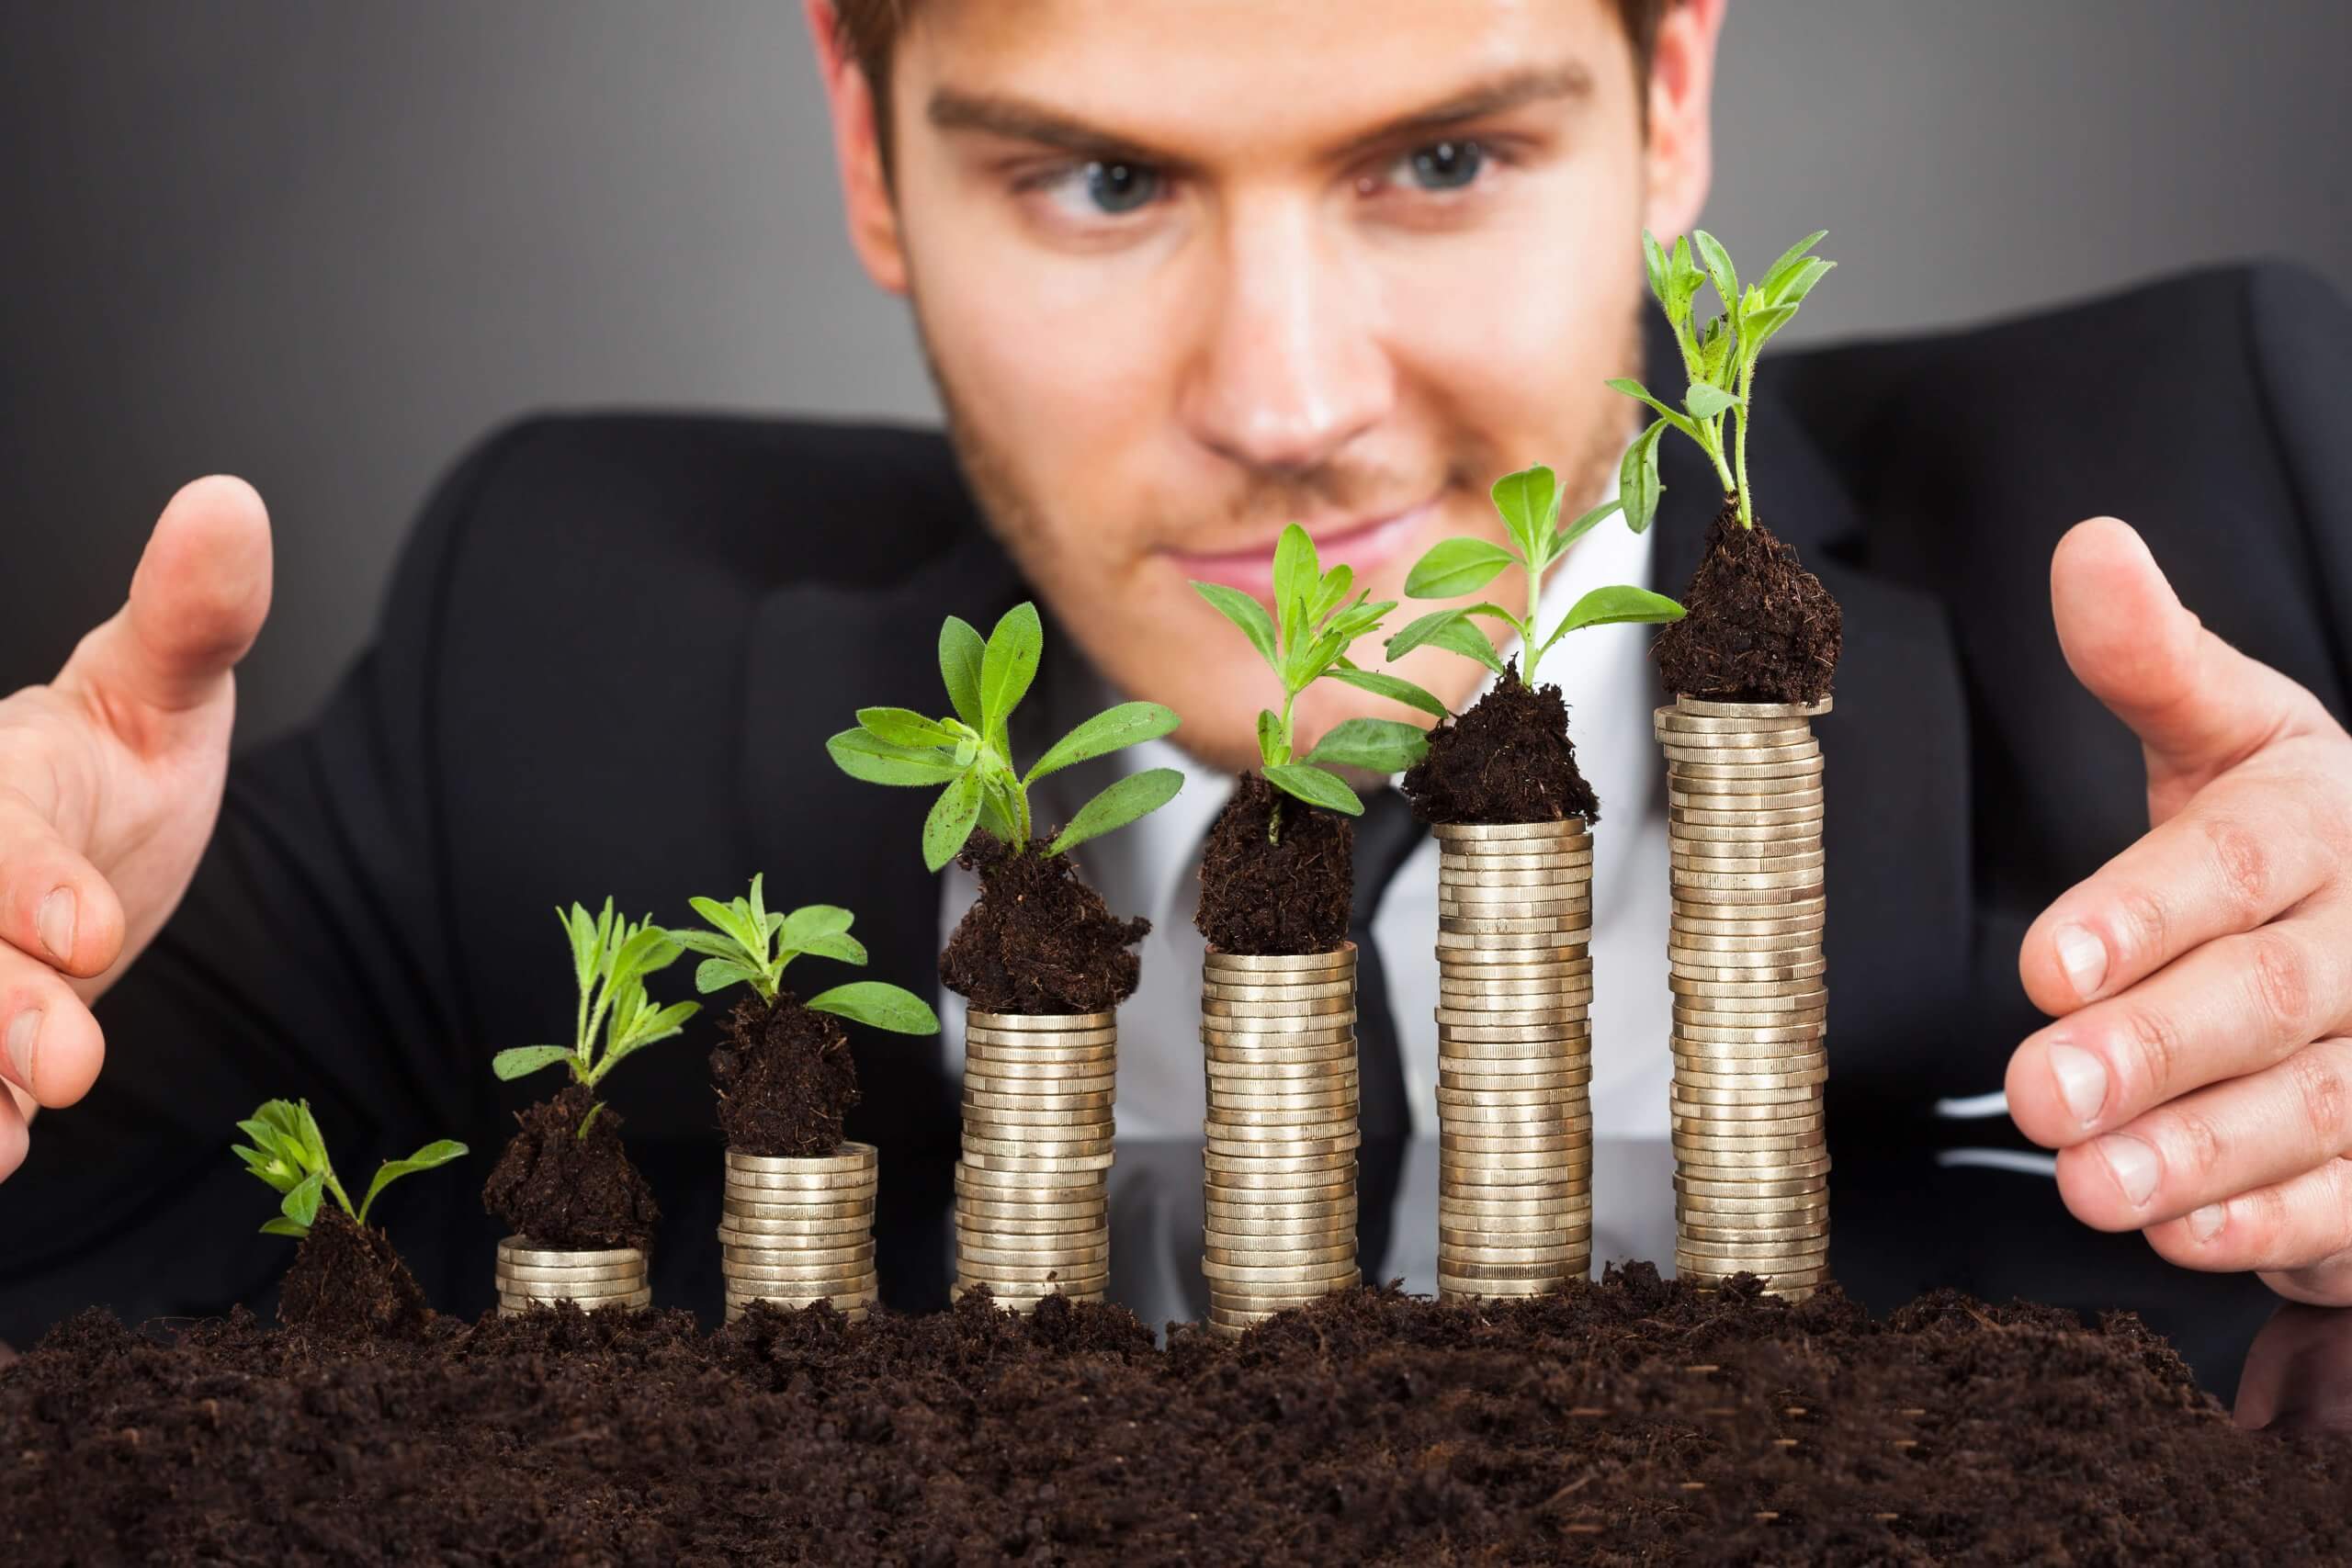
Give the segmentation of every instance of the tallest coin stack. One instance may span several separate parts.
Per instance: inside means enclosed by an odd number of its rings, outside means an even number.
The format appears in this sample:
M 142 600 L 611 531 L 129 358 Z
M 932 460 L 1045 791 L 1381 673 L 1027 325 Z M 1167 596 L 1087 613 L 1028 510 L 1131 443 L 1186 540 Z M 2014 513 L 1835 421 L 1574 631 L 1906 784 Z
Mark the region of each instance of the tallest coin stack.
M 1828 1227 L 1824 1088 L 1826 1079 L 1823 758 L 1809 722 L 1831 705 L 1704 701 L 1685 696 L 1656 712 L 1656 733 L 1667 755 L 1672 894 L 1669 950 L 1674 1074 L 1670 1102 L 1678 1223 L 1678 1273 L 1706 1283 L 1743 1270 L 1764 1277 L 1770 1292 L 1800 1300 L 1826 1279 Z

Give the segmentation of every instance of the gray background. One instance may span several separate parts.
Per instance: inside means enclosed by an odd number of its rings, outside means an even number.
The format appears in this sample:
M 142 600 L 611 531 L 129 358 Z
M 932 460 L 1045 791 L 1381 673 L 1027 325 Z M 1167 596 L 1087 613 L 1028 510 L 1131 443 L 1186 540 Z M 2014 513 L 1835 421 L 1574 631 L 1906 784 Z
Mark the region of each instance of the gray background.
M 49 675 L 82 629 L 117 604 L 153 514 L 180 479 L 222 468 L 254 479 L 270 502 L 278 538 L 278 606 L 243 682 L 247 739 L 300 720 L 358 646 L 415 505 L 455 451 L 487 426 L 524 409 L 622 402 L 930 418 L 933 405 L 900 308 L 866 287 L 842 236 L 824 118 L 797 13 L 786 0 L 0 0 L 0 689 Z M 1707 221 L 1739 254 L 1773 252 L 1809 225 L 1830 228 L 1842 271 L 1799 329 L 1840 335 L 1955 323 L 2226 257 L 2295 257 L 2352 290 L 2352 177 L 2342 89 L 2352 6 L 2330 0 L 1733 0 L 1720 84 L 1718 185 Z

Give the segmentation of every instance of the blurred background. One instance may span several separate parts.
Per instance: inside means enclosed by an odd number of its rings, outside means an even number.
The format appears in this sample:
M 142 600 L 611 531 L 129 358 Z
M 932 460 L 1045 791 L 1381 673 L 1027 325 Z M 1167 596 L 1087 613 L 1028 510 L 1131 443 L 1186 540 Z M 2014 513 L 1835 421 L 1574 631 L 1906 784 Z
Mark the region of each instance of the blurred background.
M 567 404 L 692 406 L 929 421 L 934 409 L 901 309 L 866 286 L 842 235 L 826 123 L 797 6 L 784 0 L 11 0 L 0 8 L 0 691 L 50 675 L 83 630 L 118 605 L 149 525 L 179 481 L 220 468 L 250 477 L 269 500 L 278 536 L 278 605 L 243 679 L 244 740 L 298 723 L 359 646 L 417 503 L 464 443 L 515 412 Z M 1741 255 L 1827 227 L 1841 269 L 1830 308 L 1806 313 L 1791 336 L 1846 336 L 1961 323 L 2231 257 L 2296 259 L 2352 293 L 2352 179 L 2343 84 L 2352 37 L 2346 0 L 1732 0 L 1719 89 L 1717 184 L 1707 222 Z

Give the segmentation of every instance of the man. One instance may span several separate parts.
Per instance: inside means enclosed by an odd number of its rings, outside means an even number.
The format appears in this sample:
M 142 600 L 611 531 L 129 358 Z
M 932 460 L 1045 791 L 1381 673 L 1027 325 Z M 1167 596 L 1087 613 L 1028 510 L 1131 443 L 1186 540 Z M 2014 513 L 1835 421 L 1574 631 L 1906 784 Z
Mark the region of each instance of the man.
M 1377 597 L 1395 597 L 1410 561 L 1440 537 L 1493 532 L 1486 485 L 1516 466 L 1551 460 L 1578 495 L 1603 491 L 1631 407 L 1602 386 L 1636 371 L 1645 315 L 1636 240 L 1697 219 L 1710 178 L 1708 113 L 1721 0 L 808 0 L 854 244 L 876 281 L 909 297 L 947 408 L 955 459 L 929 435 L 708 419 L 559 419 L 516 426 L 476 451 L 431 503 L 402 564 L 376 646 L 311 730 L 226 768 L 232 667 L 259 631 L 269 596 L 267 525 L 236 481 L 185 489 L 164 513 L 121 613 L 85 639 L 58 680 L 0 702 L 0 1065 L 24 1116 L 33 1153 L 0 1197 L 9 1282 L 51 1314 L 72 1300 L 199 1304 L 257 1289 L 282 1259 L 267 1245 L 189 1240 L 195 1194 L 232 1183 L 226 1129 L 267 1095 L 307 1093 L 340 1147 L 467 1135 L 485 1156 L 520 1096 L 485 1070 L 493 1049 L 560 1033 L 571 1010 L 548 905 L 613 893 L 675 920 L 687 895 L 741 886 L 855 907 L 876 975 L 919 984 L 956 908 L 914 852 L 923 800 L 835 774 L 820 740 L 865 702 L 939 708 L 931 639 L 948 613 L 983 623 L 1033 592 L 1048 611 L 1069 705 L 1106 693 L 1166 701 L 1182 715 L 1195 830 L 1218 803 L 1219 774 L 1248 764 L 1262 691 L 1252 656 L 1187 581 L 1261 587 L 1279 527 L 1303 522 Z M 1854 1101 L 1906 1110 L 1994 1085 L 2091 1224 L 2310 1301 L 2352 1301 L 2352 750 L 2344 712 L 2352 486 L 2338 446 L 2350 321 L 2324 288 L 2287 274 L 2220 274 L 1956 338 L 1766 357 L 1756 411 L 1758 502 L 1846 607 L 1837 711 L 1821 728 L 1832 777 L 1832 1036 Z M 1655 700 L 1632 630 L 1567 649 L 1579 745 L 1604 806 L 1596 1000 L 1619 1074 L 1615 1115 L 1663 1085 Z M 1367 1119 L 1415 1118 L 1415 891 L 1409 832 L 1367 854 L 1358 926 L 1394 983 L 1367 995 Z M 956 1139 L 950 1054 L 861 1038 L 868 1100 L 853 1125 L 895 1168 L 941 1157 Z M 1189 986 L 1176 946 L 1146 953 L 1156 985 L 1125 1016 L 1122 1131 L 1182 1125 Z M 1562 566 L 1563 582 L 1632 576 L 1677 592 L 1713 505 L 1711 479 L 1676 453 L 1651 535 L 1604 529 Z M 1088 863 L 1121 908 L 1180 942 L 1185 844 L 1110 840 Z M 616 1091 L 635 1139 L 707 1137 L 701 1075 L 682 1057 Z M 1403 663 L 1457 708 L 1476 694 L 1466 661 L 1425 652 Z M 1340 691 L 1313 694 L 1307 737 L 1359 708 Z M 24 1118 L 0 1113 L 0 1163 L 27 1159 Z M 2192 584 L 2211 630 L 2174 596 L 2157 560 Z M 906 1275 L 893 1299 L 935 1294 L 938 1272 Z

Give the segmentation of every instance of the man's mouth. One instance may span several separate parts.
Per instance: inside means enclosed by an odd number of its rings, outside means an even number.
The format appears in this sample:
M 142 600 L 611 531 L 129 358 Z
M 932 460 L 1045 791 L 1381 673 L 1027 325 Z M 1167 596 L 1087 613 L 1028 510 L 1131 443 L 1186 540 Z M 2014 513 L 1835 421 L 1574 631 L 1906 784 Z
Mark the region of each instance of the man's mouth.
M 1360 578 L 1403 552 L 1435 511 L 1440 497 L 1433 496 L 1406 510 L 1375 518 L 1329 524 L 1306 523 L 1325 571 L 1342 562 L 1351 567 Z M 1272 539 L 1261 546 L 1242 551 L 1199 552 L 1172 549 L 1166 552 L 1189 577 L 1228 586 L 1265 600 L 1272 597 Z

